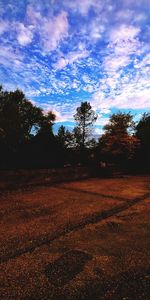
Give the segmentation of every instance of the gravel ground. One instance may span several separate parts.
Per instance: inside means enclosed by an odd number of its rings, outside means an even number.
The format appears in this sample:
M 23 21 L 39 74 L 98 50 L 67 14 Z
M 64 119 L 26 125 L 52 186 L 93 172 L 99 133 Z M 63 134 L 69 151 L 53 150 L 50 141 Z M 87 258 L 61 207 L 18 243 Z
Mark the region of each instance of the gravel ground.
M 0 197 L 0 254 L 1 258 L 0 279 L 0 299 L 4 300 L 11 299 L 50 299 L 54 300 L 97 299 L 150 299 L 149 293 L 150 289 L 150 270 L 149 266 L 150 248 L 149 238 L 150 234 L 149 208 L 150 198 L 150 177 L 127 176 L 123 178 L 103 179 L 91 179 L 48 186 L 42 186 L 16 190 L 2 193 Z

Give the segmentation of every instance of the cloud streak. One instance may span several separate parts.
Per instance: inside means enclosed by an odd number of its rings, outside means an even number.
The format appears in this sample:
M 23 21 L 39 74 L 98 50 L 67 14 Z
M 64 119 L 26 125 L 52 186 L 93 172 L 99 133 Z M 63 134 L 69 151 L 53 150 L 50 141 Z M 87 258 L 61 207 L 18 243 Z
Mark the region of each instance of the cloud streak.
M 70 52 L 66 57 L 62 57 L 54 64 L 54 68 L 57 70 L 60 70 L 64 68 L 69 64 L 74 64 L 72 63 L 77 62 L 81 59 L 87 58 L 89 54 L 90 53 L 86 50 L 81 51 L 83 52 L 79 51 L 81 52 Z

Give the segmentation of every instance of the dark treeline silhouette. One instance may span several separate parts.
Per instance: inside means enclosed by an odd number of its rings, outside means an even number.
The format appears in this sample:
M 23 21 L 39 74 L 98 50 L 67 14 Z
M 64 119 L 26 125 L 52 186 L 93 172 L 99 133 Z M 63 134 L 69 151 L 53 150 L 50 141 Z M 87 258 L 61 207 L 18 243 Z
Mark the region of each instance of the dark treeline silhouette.
M 0 169 L 35 168 L 44 168 L 61 167 L 69 165 L 83 165 L 99 167 L 112 166 L 117 169 L 131 171 L 150 171 L 150 113 L 144 113 L 141 119 L 138 123 L 134 123 L 132 114 L 119 112 L 111 115 L 108 124 L 104 126 L 104 132 L 98 141 L 93 138 L 94 134 L 92 134 L 93 126 L 98 117 L 88 102 L 81 102 L 81 106 L 77 108 L 74 118 L 76 125 L 71 133 L 63 125 L 59 128 L 58 133 L 54 135 L 53 128 L 56 118 L 53 112 L 44 113 L 42 109 L 37 107 L 30 102 L 20 90 L 12 92 L 5 91 L 0 86 Z

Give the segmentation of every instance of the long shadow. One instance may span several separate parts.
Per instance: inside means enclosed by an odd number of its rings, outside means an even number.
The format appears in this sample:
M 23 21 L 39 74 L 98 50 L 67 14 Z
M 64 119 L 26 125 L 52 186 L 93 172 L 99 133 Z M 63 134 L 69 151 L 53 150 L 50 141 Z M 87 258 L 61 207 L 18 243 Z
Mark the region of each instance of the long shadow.
M 92 224 L 94 224 L 108 218 L 128 209 L 129 208 L 144 200 L 149 197 L 150 197 L 150 193 L 146 193 L 140 197 L 137 197 L 126 203 L 121 204 L 123 205 L 118 205 L 108 210 L 91 214 L 90 214 L 85 217 L 79 222 L 74 224 L 70 224 L 61 230 L 53 233 L 54 234 L 49 234 L 42 236 L 35 240 L 33 239 L 29 241 L 29 245 L 23 248 L 17 249 L 13 253 L 12 251 L 8 253 L 3 255 L 0 259 L 0 263 L 6 262 L 10 260 L 18 257 L 26 253 L 30 253 L 34 251 L 37 248 L 41 246 L 49 244 L 51 242 L 72 232 L 77 231 L 83 228 L 87 225 Z
M 48 207 L 42 207 L 42 205 L 37 206 L 37 205 L 27 207 L 23 205 L 20 204 L 20 207 L 15 207 L 8 209 L 1 209 L 0 213 L 0 217 L 1 219 L 7 215 L 17 212 L 21 214 L 20 216 L 25 218 L 26 219 L 31 218 L 35 218 L 43 216 L 46 216 L 53 213 L 61 206 L 65 203 L 67 202 L 63 200 L 56 204 L 52 204 L 50 203 Z
M 58 185 L 56 185 L 54 186 L 58 188 L 56 189 L 59 189 L 71 191 L 81 194 L 86 194 L 96 196 L 98 196 L 109 199 L 120 200 L 121 202 L 124 201 L 126 202 L 132 200 L 127 198 L 116 196 L 114 196 L 106 194 L 99 193 L 85 190 L 74 188 L 66 187 Z

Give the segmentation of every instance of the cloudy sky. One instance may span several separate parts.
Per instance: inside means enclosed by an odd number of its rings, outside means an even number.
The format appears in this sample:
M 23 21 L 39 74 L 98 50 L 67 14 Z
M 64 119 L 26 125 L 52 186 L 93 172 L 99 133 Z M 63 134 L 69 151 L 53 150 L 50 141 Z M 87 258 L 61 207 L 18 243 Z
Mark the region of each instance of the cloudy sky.
M 150 35 L 150 0 L 35 0 L 0 0 L 0 81 L 6 89 L 13 90 L 17 88 L 23 90 L 29 99 L 46 110 L 52 109 L 56 114 L 58 124 L 63 123 L 71 127 L 76 107 L 80 105 L 80 101 L 89 101 L 99 115 L 96 128 L 97 133 L 101 133 L 101 127 L 108 121 L 109 115 L 117 110 L 130 111 L 134 114 L 136 120 L 145 111 L 150 111 Z

